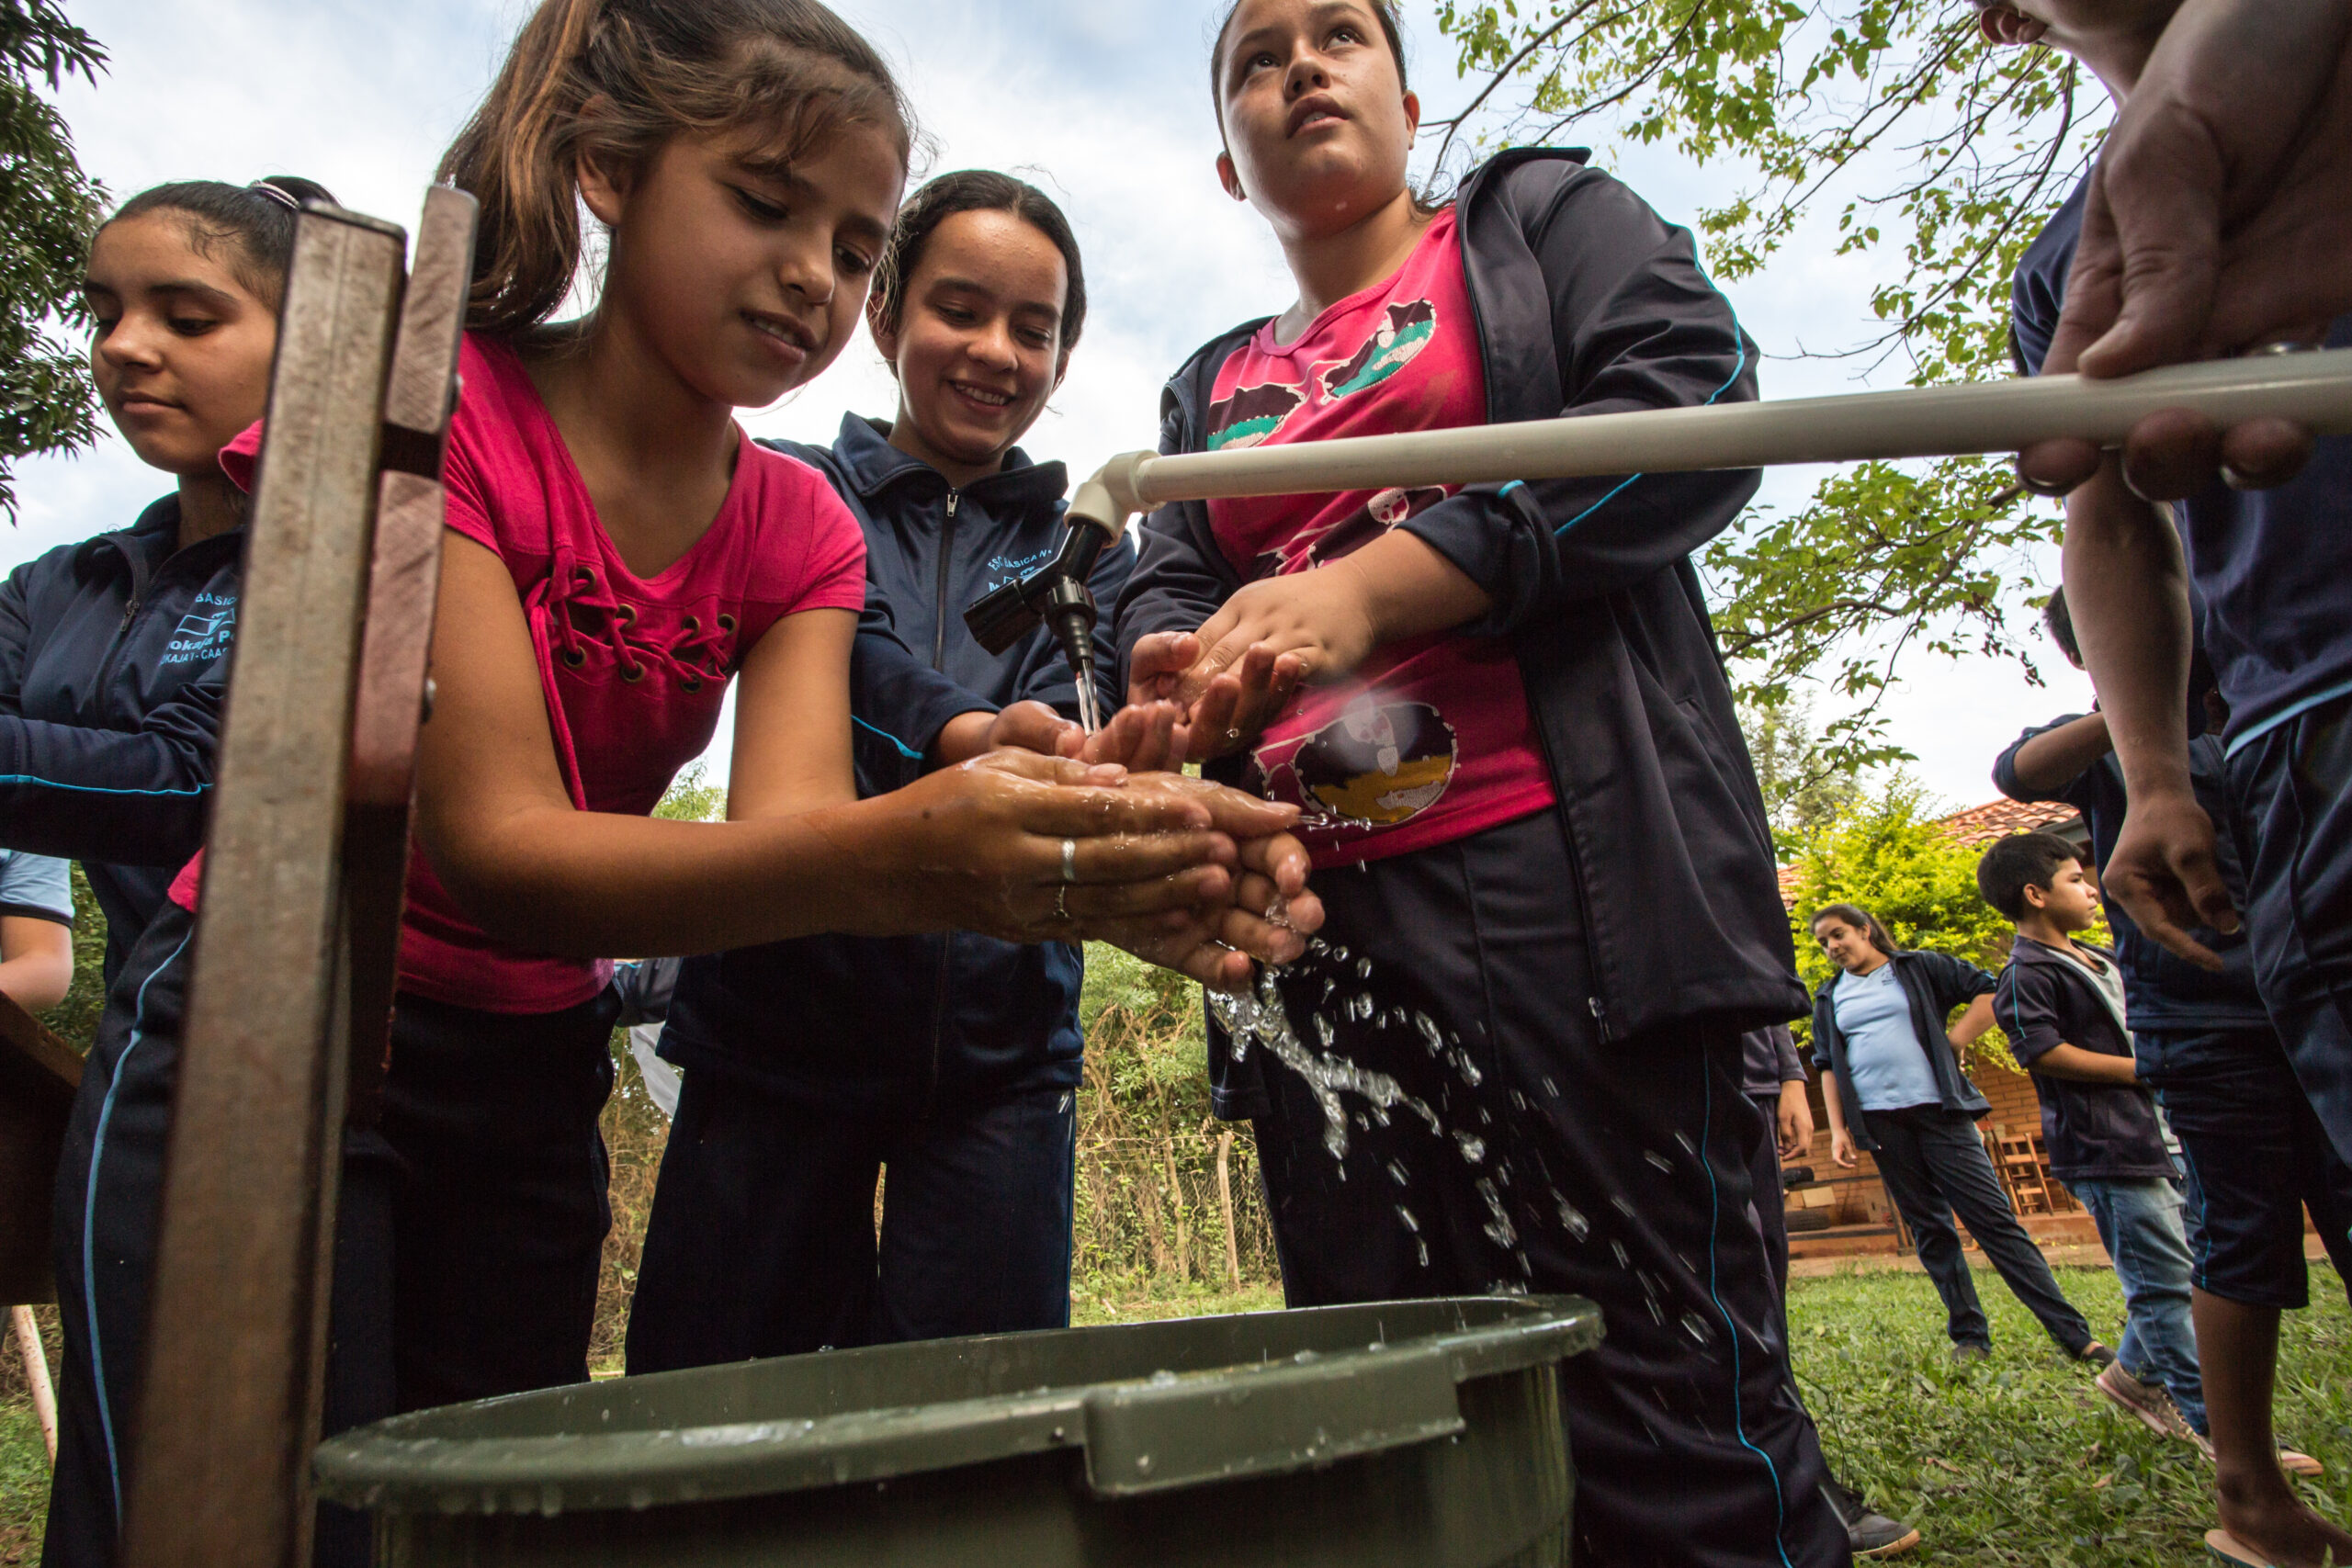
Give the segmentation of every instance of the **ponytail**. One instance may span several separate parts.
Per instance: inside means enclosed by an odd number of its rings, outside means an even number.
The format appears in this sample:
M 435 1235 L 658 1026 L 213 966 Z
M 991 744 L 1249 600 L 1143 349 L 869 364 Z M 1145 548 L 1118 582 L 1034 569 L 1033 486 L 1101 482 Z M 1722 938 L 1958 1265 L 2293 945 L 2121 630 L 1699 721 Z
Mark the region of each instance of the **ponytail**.
M 562 303 L 579 271 L 583 249 L 577 169 L 587 155 L 626 173 L 644 171 L 665 143 L 679 133 L 741 134 L 759 140 L 758 163 L 787 165 L 846 125 L 869 125 L 894 140 L 904 168 L 914 144 L 911 116 L 887 63 L 869 43 L 817 0 L 543 0 L 520 33 L 492 87 L 442 159 L 438 177 L 473 195 L 481 204 L 468 325 L 489 333 L 515 333 L 540 323 Z

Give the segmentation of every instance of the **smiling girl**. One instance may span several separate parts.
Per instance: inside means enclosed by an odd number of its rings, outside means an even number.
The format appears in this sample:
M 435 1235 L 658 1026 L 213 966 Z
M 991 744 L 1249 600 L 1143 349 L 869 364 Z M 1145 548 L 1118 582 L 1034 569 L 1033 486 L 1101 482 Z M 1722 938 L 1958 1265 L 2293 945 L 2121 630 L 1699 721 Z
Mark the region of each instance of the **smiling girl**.
M 881 1341 L 1067 1325 L 1082 952 L 1075 942 L 1020 946 L 967 931 L 895 939 L 812 938 L 688 961 L 672 1007 L 661 1052 L 687 1070 L 647 1235 L 628 1330 L 633 1373 Z M 1078 743 L 1074 678 L 1052 635 L 1041 627 L 1001 655 L 985 651 L 963 623 L 963 606 L 1052 555 L 1062 530 L 1063 465 L 1033 463 L 1016 446 L 1061 381 L 1085 321 L 1087 291 L 1078 245 L 1062 211 L 1036 188 L 992 171 L 959 171 L 933 180 L 900 211 L 866 310 L 872 333 L 899 384 L 892 419 L 845 418 L 831 448 L 785 447 L 826 475 L 864 527 L 869 577 L 888 604 L 897 635 L 861 635 L 852 662 L 861 787 L 870 793 L 1002 742 L 1046 751 Z M 1098 565 L 1091 587 L 1107 605 L 1133 566 L 1124 540 Z M 886 1162 L 890 1174 L 877 1240 L 876 1181 Z M 1176 711 L 1162 704 L 1161 752 Z
M 1820 1564 L 1846 1560 L 1847 1538 L 1822 1496 L 1819 1443 L 1793 1394 L 1748 1163 L 1763 1127 L 1741 1088 L 1739 1032 L 1802 1008 L 1764 815 L 1689 556 L 1736 517 L 1758 482 L 1748 472 L 1374 491 L 1175 505 L 1151 515 L 1119 615 L 1133 690 L 1190 703 L 1193 748 L 1217 773 L 1302 807 L 1327 908 L 1327 949 L 1280 978 L 1291 1019 L 1357 1065 L 1395 1077 L 1458 1136 L 1436 1138 L 1416 1116 L 1353 1125 L 1335 1163 L 1322 1111 L 1304 1078 L 1212 1042 L 1219 1113 L 1253 1118 L 1291 1305 L 1515 1290 L 1580 1293 L 1602 1305 L 1608 1338 L 1563 1367 L 1579 1562 Z M 1163 399 L 1162 450 L 1195 451 L 1752 398 L 1753 349 L 1698 266 L 1690 238 L 1573 152 L 1515 149 L 1473 173 L 1447 204 L 1422 200 L 1406 178 L 1419 116 L 1389 0 L 1244 0 L 1228 13 L 1211 56 L 1223 188 L 1266 218 L 1290 263 L 1296 301 L 1215 339 L 1174 376 Z
M 846 346 L 890 234 L 912 136 L 899 89 L 873 48 L 814 0 L 544 0 L 442 170 L 482 203 L 460 402 L 449 439 L 447 538 L 434 658 L 438 701 L 420 748 L 418 830 L 382 1125 L 401 1163 L 394 1207 L 394 1334 L 399 1403 L 407 1409 L 583 1379 L 607 1206 L 598 1114 L 611 1085 L 609 954 L 699 953 L 829 931 L 889 935 L 964 926 L 1010 939 L 1119 934 L 1213 978 L 1237 959 L 1210 938 L 1277 955 L 1297 938 L 1232 913 L 1234 894 L 1303 884 L 1304 853 L 1273 835 L 1288 814 L 1048 758 L 999 752 L 864 802 L 854 790 L 848 682 L 866 553 L 857 520 L 814 470 L 751 442 L 733 417 L 808 383 Z M 671 822 L 648 817 L 678 769 L 710 741 L 726 688 L 740 676 L 727 823 Z M 580 272 L 582 207 L 610 240 L 594 308 L 574 321 L 550 322 Z

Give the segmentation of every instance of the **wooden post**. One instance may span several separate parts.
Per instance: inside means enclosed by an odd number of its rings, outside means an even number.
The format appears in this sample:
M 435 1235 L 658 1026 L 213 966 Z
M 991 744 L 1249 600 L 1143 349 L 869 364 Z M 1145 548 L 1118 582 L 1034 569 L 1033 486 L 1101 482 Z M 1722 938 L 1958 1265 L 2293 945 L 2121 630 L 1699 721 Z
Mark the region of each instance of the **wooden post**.
M 1216 1175 L 1223 1222 L 1229 1285 L 1238 1291 L 1241 1283 L 1237 1227 L 1230 1177 L 1230 1158 L 1235 1134 L 1228 1129 L 1219 1131 L 1217 1139 Z
M 408 311 L 401 318 L 403 234 L 393 225 L 317 205 L 301 214 L 283 310 L 220 755 L 161 1210 L 145 1376 L 131 1450 L 121 1562 L 128 1568 L 298 1568 L 308 1560 L 312 1513 L 308 1468 L 319 1425 L 341 1130 L 356 1059 L 364 1095 L 387 1031 L 416 728 L 421 721 L 442 507 L 438 479 L 470 253 L 474 202 L 439 190 L 428 200 Z
M 29 1305 L 18 1304 L 11 1307 L 11 1322 L 17 1337 L 38 1421 L 40 1427 L 50 1465 L 54 1469 L 58 1451 L 58 1423 L 56 1401 L 38 1324 Z

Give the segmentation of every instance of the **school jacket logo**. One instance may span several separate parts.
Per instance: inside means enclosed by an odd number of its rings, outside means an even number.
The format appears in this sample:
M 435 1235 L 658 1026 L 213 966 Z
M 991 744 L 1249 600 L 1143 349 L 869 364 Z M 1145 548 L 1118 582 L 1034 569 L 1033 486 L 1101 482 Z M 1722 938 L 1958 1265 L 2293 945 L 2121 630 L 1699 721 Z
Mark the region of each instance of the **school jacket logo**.
M 218 594 L 209 591 L 198 593 L 192 609 L 183 616 L 172 634 L 159 662 L 167 665 L 208 660 L 225 653 L 234 638 L 237 599 L 232 595 Z
M 1287 761 L 1277 761 L 1268 754 L 1285 749 L 1279 745 L 1261 749 L 1257 759 L 1269 783 L 1286 768 L 1292 777 L 1309 828 L 1390 828 L 1419 816 L 1442 797 L 1457 770 L 1458 749 L 1455 732 L 1433 705 L 1416 702 L 1379 702 L 1368 693 L 1352 703 L 1334 721 L 1291 743 Z

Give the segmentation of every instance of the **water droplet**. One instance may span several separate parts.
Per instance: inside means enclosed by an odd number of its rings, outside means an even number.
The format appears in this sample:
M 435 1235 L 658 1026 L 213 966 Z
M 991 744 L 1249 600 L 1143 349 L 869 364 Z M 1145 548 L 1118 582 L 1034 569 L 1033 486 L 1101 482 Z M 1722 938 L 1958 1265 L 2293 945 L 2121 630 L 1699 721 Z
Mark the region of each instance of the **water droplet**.
M 1356 965 L 1356 971 L 1359 977 L 1368 979 L 1373 972 L 1373 963 L 1369 956 L 1359 957 Z
M 1679 1131 L 1675 1134 L 1675 1138 L 1686 1154 L 1695 1159 L 1699 1157 L 1697 1149 L 1686 1134 Z
M 1654 1151 L 1643 1150 L 1643 1158 L 1659 1171 L 1670 1174 L 1673 1168 L 1671 1162 L 1665 1156 Z
M 1313 1025 L 1322 1047 L 1328 1052 L 1335 1048 L 1336 1037 L 1333 1027 L 1327 1018 L 1318 1013 L 1313 1017 Z
M 1453 1138 L 1464 1160 L 1473 1164 L 1481 1163 L 1485 1156 L 1485 1145 L 1482 1139 L 1464 1132 L 1456 1132 Z
M 1612 1252 L 1621 1269 L 1630 1268 L 1629 1256 L 1621 1240 L 1612 1239 L 1610 1244 Z
M 1696 1343 L 1703 1346 L 1711 1342 L 1712 1332 L 1702 1319 L 1694 1313 L 1686 1312 L 1680 1318 L 1681 1325 Z
M 1565 1199 L 1555 1194 L 1560 1220 L 1565 1229 L 1580 1244 L 1589 1236 L 1589 1223 L 1586 1216 Z
M 1414 1215 L 1405 1206 L 1397 1205 L 1395 1212 L 1408 1230 L 1417 1235 L 1419 1231 L 1419 1226 Z
M 1612 1207 L 1630 1219 L 1638 1219 L 1637 1212 L 1630 1202 L 1622 1195 L 1612 1194 L 1610 1200 Z
M 1541 1080 L 1543 1089 L 1548 1098 L 1556 1099 L 1561 1095 L 1556 1084 L 1551 1077 L 1545 1077 Z
M 1442 1047 L 1439 1031 L 1434 1021 L 1425 1013 L 1417 1011 L 1412 1018 L 1413 1025 L 1422 1036 L 1427 1045 L 1430 1055 L 1434 1058 L 1441 1054 Z
M 1387 1164 L 1386 1168 L 1394 1181 L 1401 1188 L 1408 1185 L 1408 1174 L 1399 1161 L 1392 1158 Z
M 1178 1376 L 1172 1370 L 1162 1369 L 1154 1371 L 1148 1381 L 1152 1386 L 1160 1387 L 1172 1386 L 1178 1382 Z
M 1430 1266 L 1430 1258 L 1426 1243 L 1417 1238 L 1415 1242 L 1419 1266 L 1425 1269 Z

